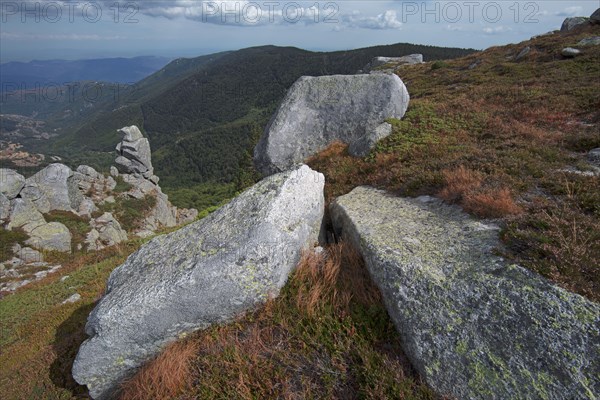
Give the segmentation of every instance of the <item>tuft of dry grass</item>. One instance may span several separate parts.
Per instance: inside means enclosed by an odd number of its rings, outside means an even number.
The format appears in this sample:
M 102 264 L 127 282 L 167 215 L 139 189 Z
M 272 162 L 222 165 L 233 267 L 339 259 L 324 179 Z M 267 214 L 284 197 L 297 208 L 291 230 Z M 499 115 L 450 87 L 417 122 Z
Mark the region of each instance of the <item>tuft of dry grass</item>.
M 131 378 L 122 383 L 120 398 L 122 400 L 168 400 L 173 399 L 191 386 L 192 382 L 192 362 L 197 353 L 197 343 L 192 340 L 181 340 L 170 344 L 153 360 L 146 364 Z
M 479 190 L 483 182 L 483 177 L 479 172 L 471 170 L 462 165 L 454 169 L 447 169 L 442 171 L 445 183 L 445 187 L 439 192 L 438 196 L 450 203 L 456 203 L 462 201 L 465 197 L 467 195 Z

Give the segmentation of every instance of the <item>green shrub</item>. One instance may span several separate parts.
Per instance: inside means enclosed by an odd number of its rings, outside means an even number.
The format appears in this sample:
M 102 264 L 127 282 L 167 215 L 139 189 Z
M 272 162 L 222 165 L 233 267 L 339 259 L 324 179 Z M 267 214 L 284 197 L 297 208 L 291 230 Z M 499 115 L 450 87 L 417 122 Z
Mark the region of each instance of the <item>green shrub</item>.
M 448 63 L 444 62 L 445 61 L 437 60 L 439 61 L 435 61 L 431 66 L 431 70 L 435 70 L 443 68 L 447 68 L 449 66 Z

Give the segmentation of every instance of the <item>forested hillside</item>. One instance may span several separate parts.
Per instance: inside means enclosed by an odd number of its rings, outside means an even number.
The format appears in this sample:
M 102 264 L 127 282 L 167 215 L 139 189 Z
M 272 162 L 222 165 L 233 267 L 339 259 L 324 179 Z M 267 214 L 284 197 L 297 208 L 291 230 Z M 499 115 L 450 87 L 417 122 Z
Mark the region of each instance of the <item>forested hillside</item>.
M 61 129 L 63 133 L 51 145 L 52 151 L 74 164 L 86 163 L 102 169 L 111 159 L 114 144 L 118 139 L 117 129 L 127 125 L 137 124 L 150 139 L 156 171 L 161 177 L 161 183 L 177 204 L 203 209 L 215 204 L 255 180 L 251 159 L 252 149 L 276 107 L 294 81 L 303 75 L 350 74 L 357 72 L 375 56 L 396 56 L 421 52 L 426 60 L 454 58 L 474 52 L 470 50 L 403 44 L 397 44 L 336 52 L 313 52 L 290 47 L 263 46 L 189 59 L 179 59 L 125 91 L 115 100 L 95 105 L 93 112 L 71 120 Z

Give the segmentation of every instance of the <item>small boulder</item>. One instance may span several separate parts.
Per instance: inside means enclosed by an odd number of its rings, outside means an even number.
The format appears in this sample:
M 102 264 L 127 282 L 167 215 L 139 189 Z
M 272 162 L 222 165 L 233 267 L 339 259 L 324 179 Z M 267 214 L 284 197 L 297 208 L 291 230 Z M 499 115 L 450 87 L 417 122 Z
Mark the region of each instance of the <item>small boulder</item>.
M 87 386 L 93 399 L 109 399 L 122 380 L 128 378 L 142 364 L 157 354 L 165 345 L 186 333 L 228 321 L 238 315 L 263 303 L 271 296 L 277 295 L 299 260 L 302 250 L 313 246 L 317 239 L 324 212 L 323 175 L 303 166 L 295 170 L 271 176 L 258 183 L 206 218 L 172 233 L 155 237 L 127 259 L 125 263 L 113 271 L 108 281 L 106 293 L 89 316 L 85 331 L 91 337 L 82 344 L 73 366 L 73 375 L 76 381 Z
M 110 169 L 110 175 L 114 178 L 118 177 L 119 175 L 118 169 L 114 166 L 111 166 Z
M 563 23 L 560 30 L 562 32 L 568 32 L 573 30 L 577 28 L 578 27 L 589 24 L 590 19 L 586 17 L 569 17 L 571 18 L 566 18 Z
M 44 261 L 43 256 L 40 252 L 29 247 L 24 247 L 19 249 L 16 255 L 19 258 L 26 264 L 30 264 Z
M 11 208 L 8 226 L 7 229 L 11 230 L 15 228 L 23 228 L 26 232 L 30 232 L 37 227 L 46 223 L 46 222 L 42 214 L 36 208 L 31 201 L 21 198 L 17 198 L 11 201 Z
M 0 193 L 10 200 L 14 199 L 20 192 L 25 185 L 25 177 L 15 171 L 10 169 L 0 168 Z
M 600 305 L 554 285 L 535 273 L 508 262 L 493 251 L 501 245 L 498 236 L 499 227 L 471 218 L 455 206 L 450 206 L 430 197 L 414 199 L 399 198 L 373 188 L 359 187 L 348 194 L 337 198 L 330 208 L 334 229 L 361 252 L 371 276 L 381 291 L 388 312 L 401 336 L 402 347 L 414 366 L 432 388 L 442 395 L 458 399 L 588 399 L 600 392 L 600 337 L 598 331 L 600 324 Z
M 577 49 L 569 47 L 565 48 L 561 51 L 562 56 L 568 58 L 572 58 L 577 56 L 582 53 L 581 52 L 581 51 Z
M 389 118 L 402 118 L 408 106 L 409 96 L 403 81 L 397 75 L 376 74 L 374 75 L 339 75 L 315 77 L 302 77 L 294 83 L 265 130 L 254 151 L 254 161 L 258 170 L 265 175 L 287 170 L 300 164 L 335 141 L 340 141 L 349 144 L 349 154 L 356 156 L 366 156 L 375 143 L 382 137 L 382 133 L 389 134 L 390 130 L 387 125 L 381 126 Z

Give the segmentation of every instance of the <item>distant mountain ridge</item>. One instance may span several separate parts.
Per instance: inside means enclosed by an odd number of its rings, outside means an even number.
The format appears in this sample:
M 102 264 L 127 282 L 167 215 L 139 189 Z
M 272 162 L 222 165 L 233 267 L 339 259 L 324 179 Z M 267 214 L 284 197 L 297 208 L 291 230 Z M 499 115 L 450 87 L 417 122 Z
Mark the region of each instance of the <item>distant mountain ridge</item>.
M 10 91 L 18 89 L 33 89 L 37 86 L 62 85 L 69 82 L 82 81 L 97 81 L 117 83 L 134 83 L 150 75 L 163 67 L 172 60 L 171 58 L 152 56 L 142 56 L 130 58 L 114 58 L 79 60 L 35 60 L 28 62 L 9 62 L 0 64 L 0 71 L 1 91 Z

